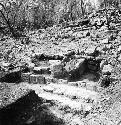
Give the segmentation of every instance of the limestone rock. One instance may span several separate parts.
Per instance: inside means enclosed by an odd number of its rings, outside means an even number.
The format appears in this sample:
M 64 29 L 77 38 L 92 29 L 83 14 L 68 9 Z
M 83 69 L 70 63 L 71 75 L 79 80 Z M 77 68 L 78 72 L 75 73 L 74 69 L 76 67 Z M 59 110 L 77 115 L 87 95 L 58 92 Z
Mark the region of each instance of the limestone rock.
M 56 64 L 56 65 L 61 64 L 61 61 L 59 60 L 49 60 L 49 64 L 52 66 Z
M 33 72 L 37 74 L 50 74 L 50 68 L 45 66 L 41 66 L 39 67 L 34 67 Z
M 37 84 L 45 84 L 46 82 L 45 77 L 41 75 L 36 75 L 32 74 L 31 76 L 30 74 L 30 83 Z
M 34 68 L 35 66 L 35 64 L 34 63 L 28 63 L 28 66 L 31 72 Z
M 78 87 L 86 87 L 86 82 L 82 81 L 78 81 L 78 83 L 77 81 Z
M 69 74 L 69 79 L 76 79 L 83 75 L 84 71 L 85 73 L 86 67 L 86 63 L 84 58 L 80 58 L 82 59 L 74 59 L 67 63 L 65 67 L 65 69 Z
M 112 67 L 109 63 L 108 65 L 104 65 L 102 71 L 102 73 L 112 72 Z
M 97 89 L 96 84 L 97 83 L 93 82 L 90 81 L 86 83 L 86 88 L 87 90 L 96 91 Z
M 41 67 L 34 67 L 33 72 L 37 74 L 42 74 Z
M 21 76 L 23 82 L 28 82 L 29 84 L 30 80 L 30 77 L 31 73 L 22 73 Z
M 64 68 L 62 64 L 56 64 L 51 67 L 51 72 L 52 76 L 58 78 L 63 77 L 63 74 Z
M 89 55 L 93 53 L 94 53 L 95 49 L 95 47 L 89 47 L 91 48 L 87 48 L 85 52 L 85 53 Z
M 47 84 L 52 83 L 56 83 L 57 82 L 56 78 L 51 77 L 53 76 L 48 75 L 44 75 L 45 79 Z

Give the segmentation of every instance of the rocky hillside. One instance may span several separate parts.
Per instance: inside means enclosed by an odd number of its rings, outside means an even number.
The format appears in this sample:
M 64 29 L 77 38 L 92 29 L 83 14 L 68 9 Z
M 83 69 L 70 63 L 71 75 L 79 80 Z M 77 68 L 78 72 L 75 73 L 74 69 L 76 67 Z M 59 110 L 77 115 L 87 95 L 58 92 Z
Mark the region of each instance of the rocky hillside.
M 13 39 L 7 36 L 0 39 L 1 52 L 0 53 L 0 66 L 1 70 L 0 74 L 1 88 L 0 104 L 2 108 L 3 107 L 15 101 L 19 98 L 27 93 L 31 90 L 34 90 L 37 96 L 43 99 L 43 106 L 48 107 L 50 112 L 59 119 L 64 120 L 63 124 L 69 125 L 97 125 L 101 124 L 106 125 L 119 125 L 121 120 L 121 115 L 120 107 L 121 103 L 120 96 L 120 71 L 121 73 L 120 64 L 121 59 L 120 55 L 121 51 L 121 46 L 120 42 L 121 38 L 120 23 L 115 23 L 110 26 L 110 30 L 108 29 L 106 24 L 101 21 L 99 17 L 91 17 L 91 24 L 87 25 L 88 20 L 76 22 L 70 22 L 67 24 L 62 24 L 62 26 L 56 26 L 50 27 L 46 29 L 42 29 L 28 32 L 27 37 L 23 37 L 20 39 Z M 25 121 L 25 124 L 42 124 L 37 119 L 41 118 L 41 116 L 37 116 L 33 114 Z M 105 19 L 102 14 L 102 18 L 105 22 Z M 6 94 L 9 97 L 5 97 Z M 24 123 L 20 123 L 23 125 Z

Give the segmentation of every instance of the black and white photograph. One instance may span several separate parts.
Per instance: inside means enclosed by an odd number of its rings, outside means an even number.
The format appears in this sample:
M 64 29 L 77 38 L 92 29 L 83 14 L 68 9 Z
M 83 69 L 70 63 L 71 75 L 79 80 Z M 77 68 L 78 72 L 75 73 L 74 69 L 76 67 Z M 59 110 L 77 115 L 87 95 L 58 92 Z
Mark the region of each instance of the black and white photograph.
M 0 0 L 0 125 L 121 125 L 121 0 Z

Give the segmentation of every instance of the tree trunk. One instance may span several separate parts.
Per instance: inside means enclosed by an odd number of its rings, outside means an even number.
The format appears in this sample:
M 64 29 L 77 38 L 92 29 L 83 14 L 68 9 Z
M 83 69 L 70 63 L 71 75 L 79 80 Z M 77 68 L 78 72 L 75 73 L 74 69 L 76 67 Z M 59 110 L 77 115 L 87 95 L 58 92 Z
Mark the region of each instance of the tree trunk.
M 1 10 L 0 11 L 4 19 L 5 20 L 10 32 L 12 33 L 12 36 L 16 38 L 17 37 L 14 32 L 14 30 L 11 26 L 9 20 L 7 20 L 5 16 Z
M 110 29 L 110 22 L 108 18 L 107 11 L 107 7 L 106 0 L 104 0 L 105 10 L 105 15 L 106 17 L 108 30 Z
M 83 0 L 81 0 L 81 8 L 83 17 L 84 19 L 84 7 L 83 4 L 84 6 Z

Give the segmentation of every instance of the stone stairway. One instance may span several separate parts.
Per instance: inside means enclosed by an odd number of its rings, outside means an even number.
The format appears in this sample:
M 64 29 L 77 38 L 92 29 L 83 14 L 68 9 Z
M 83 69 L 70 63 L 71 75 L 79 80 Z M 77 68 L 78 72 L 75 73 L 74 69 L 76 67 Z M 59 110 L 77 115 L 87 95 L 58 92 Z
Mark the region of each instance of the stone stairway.
M 51 110 L 57 117 L 62 118 L 65 120 L 66 124 L 76 124 L 83 125 L 83 122 L 80 120 L 85 117 L 93 110 L 93 106 L 98 102 L 98 93 L 94 91 L 89 90 L 85 87 L 78 87 L 73 85 L 60 83 L 61 84 L 55 83 L 51 83 L 46 85 L 34 84 L 29 84 L 29 88 L 33 89 L 37 95 L 45 100 L 45 105 L 48 104 L 47 101 L 52 101 L 53 103 L 53 105 L 50 105 L 49 103 L 49 107 Z
M 120 125 L 121 118 L 120 116 L 121 112 L 119 108 L 121 107 L 120 105 L 121 103 L 118 101 L 114 102 L 112 106 L 113 108 L 110 109 L 105 112 L 102 111 L 100 107 L 95 114 L 94 109 L 100 105 L 100 96 L 101 96 L 99 92 L 93 90 L 88 87 L 84 86 L 77 86 L 76 82 L 77 83 L 84 82 L 85 80 L 83 81 L 71 82 L 65 83 L 67 82 L 61 82 L 46 84 L 43 85 L 39 84 L 28 84 L 28 87 L 33 90 L 35 90 L 35 92 L 39 97 L 44 99 L 45 101 L 44 105 L 48 105 L 49 109 L 59 118 L 63 118 L 66 124 L 67 125 L 94 125 L 116 125 L 119 123 Z M 108 101 L 109 99 L 108 97 L 104 97 L 104 99 Z M 89 82 L 88 80 L 85 82 Z M 87 85 L 89 84 L 87 83 L 86 83 Z M 50 103 L 51 101 L 52 103 L 52 104 Z M 100 113 L 99 113 L 100 111 L 102 112 Z M 91 80 L 90 83 L 92 82 Z

